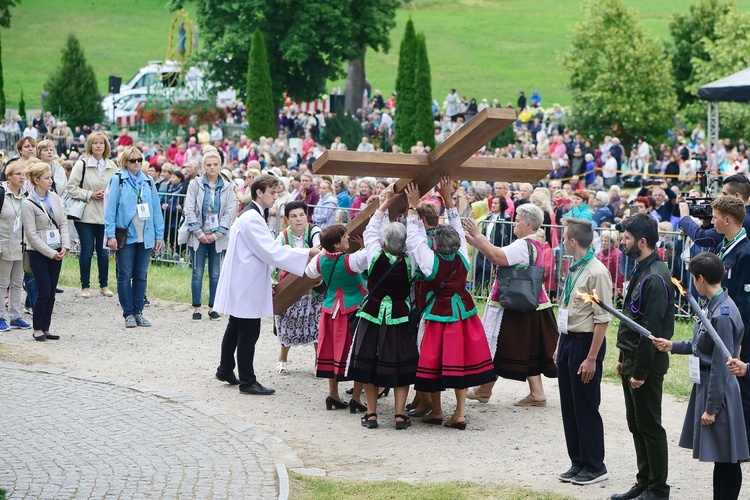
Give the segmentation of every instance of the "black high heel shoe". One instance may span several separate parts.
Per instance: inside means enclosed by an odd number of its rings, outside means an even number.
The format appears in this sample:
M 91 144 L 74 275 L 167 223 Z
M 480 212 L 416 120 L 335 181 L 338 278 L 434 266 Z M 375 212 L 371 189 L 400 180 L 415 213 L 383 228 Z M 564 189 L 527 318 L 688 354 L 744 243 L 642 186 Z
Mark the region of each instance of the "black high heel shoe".
M 390 392 L 390 388 L 384 388 L 378 395 L 378 399 L 380 399 L 382 397 L 386 397 L 388 396 Z
M 366 412 L 368 408 L 364 405 L 358 402 L 353 399 L 351 399 L 349 403 L 349 405 L 350 413 L 354 414 L 358 411 L 362 412 Z
M 335 399 L 329 396 L 328 396 L 325 401 L 327 410 L 331 410 L 335 407 L 337 409 L 342 409 L 346 408 L 350 405 L 349 404 Z

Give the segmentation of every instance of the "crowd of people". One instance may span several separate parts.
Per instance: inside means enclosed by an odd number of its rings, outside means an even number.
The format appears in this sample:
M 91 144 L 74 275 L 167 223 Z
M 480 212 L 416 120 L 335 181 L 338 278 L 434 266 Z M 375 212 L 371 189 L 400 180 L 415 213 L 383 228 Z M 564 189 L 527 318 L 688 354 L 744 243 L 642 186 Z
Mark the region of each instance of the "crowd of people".
M 617 345 L 628 424 L 634 438 L 639 471 L 633 489 L 611 498 L 668 498 L 666 439 L 660 415 L 663 376 L 668 368 L 667 351 L 694 355 L 698 375 L 680 443 L 702 461 L 715 462 L 714 487 L 720 498 L 738 498 L 741 480 L 738 462 L 750 458 L 747 441 L 750 419 L 750 378 L 745 377 L 750 356 L 750 242 L 745 235 L 750 222 L 750 185 L 745 144 L 725 142 L 706 152 L 702 130 L 674 127 L 669 140 L 655 147 L 641 137 L 628 155 L 617 137 L 606 137 L 596 145 L 566 127 L 564 110 L 543 111 L 539 94 L 519 97 L 515 144 L 478 151 L 476 155 L 549 160 L 549 175 L 536 184 L 444 179 L 426 194 L 411 184 L 402 195 L 394 191 L 394 178 L 316 176 L 311 164 L 327 149 L 379 150 L 391 138 L 396 96 L 385 102 L 379 92 L 357 116 L 364 125 L 359 145 L 320 144 L 325 117 L 283 109 L 278 137 L 224 137 L 219 124 L 191 129 L 165 144 L 137 140 L 126 129 L 113 134 L 96 125 L 72 131 L 49 114 L 34 123 L 38 141 L 29 133 L 14 143 L 15 153 L 3 155 L 3 190 L 0 207 L 0 282 L 8 291 L 8 320 L 0 317 L 0 330 L 32 328 L 36 341 L 60 339 L 50 328 L 62 259 L 73 249 L 79 253 L 81 299 L 91 297 L 90 263 L 96 251 L 99 292 L 109 298 L 109 251 L 116 251 L 117 291 L 126 328 L 151 326 L 145 314 L 149 262 L 156 256 L 185 255 L 191 268 L 192 320 L 203 320 L 203 275 L 209 267 L 208 319 L 228 318 L 216 377 L 251 395 L 274 394 L 254 376 L 254 353 L 263 317 L 273 316 L 273 286 L 288 273 L 316 280 L 316 286 L 273 320 L 280 347 L 276 375 L 289 377 L 288 352 L 293 346 L 315 345 L 316 376 L 328 379 L 324 407 L 362 413 L 360 424 L 369 430 L 379 426 L 378 400 L 394 390 L 394 427 L 406 430 L 414 419 L 463 431 L 468 426 L 466 399 L 488 403 L 497 377 L 528 383 L 529 394 L 513 404 L 539 408 L 547 403 L 542 377 L 558 377 L 565 437 L 571 466 L 559 479 L 583 486 L 607 479 L 599 393 L 610 313 L 580 295 L 597 293 L 606 306 L 621 301 L 623 314 L 652 333 L 657 340 L 644 339 L 627 321 L 619 324 Z M 691 292 L 708 300 L 707 315 L 733 357 L 728 370 L 715 341 L 698 322 L 692 342 L 671 342 L 676 307 L 672 277 L 691 286 Z M 442 142 L 489 103 L 462 99 L 452 90 L 442 111 L 436 107 L 436 137 Z M 543 276 L 528 308 L 509 306 L 507 283 L 498 276 L 543 267 Z M 723 195 L 712 201 L 696 202 L 713 186 L 700 184 L 699 171 L 713 154 Z M 349 238 L 345 225 L 371 203 L 379 205 L 361 239 Z M 455 391 L 456 407 L 446 420 L 440 395 L 446 388 Z M 471 294 L 488 299 L 481 319 Z M 342 398 L 339 383 L 353 381 L 348 402 Z M 392 206 L 402 196 L 409 210 L 394 214 Z M 410 153 L 427 154 L 429 149 L 417 143 Z M 417 394 L 407 402 L 412 384 Z M 28 293 L 24 310 L 22 288 Z

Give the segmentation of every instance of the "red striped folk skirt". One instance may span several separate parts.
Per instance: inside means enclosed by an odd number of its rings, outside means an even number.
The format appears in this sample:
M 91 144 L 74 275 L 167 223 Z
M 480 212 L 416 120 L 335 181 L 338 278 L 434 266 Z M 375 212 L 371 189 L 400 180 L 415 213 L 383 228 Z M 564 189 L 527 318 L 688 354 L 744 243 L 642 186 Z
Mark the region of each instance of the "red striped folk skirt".
M 350 380 L 345 374 L 347 361 L 352 343 L 352 336 L 348 330 L 348 321 L 349 315 L 339 312 L 334 319 L 331 313 L 324 311 L 321 313 L 316 372 L 316 376 L 320 378 L 334 378 L 339 381 Z
M 449 388 L 467 388 L 496 380 L 492 361 L 483 326 L 478 314 L 468 318 L 450 323 L 445 323 L 427 320 L 419 358 L 415 387 L 417 391 L 434 392 Z

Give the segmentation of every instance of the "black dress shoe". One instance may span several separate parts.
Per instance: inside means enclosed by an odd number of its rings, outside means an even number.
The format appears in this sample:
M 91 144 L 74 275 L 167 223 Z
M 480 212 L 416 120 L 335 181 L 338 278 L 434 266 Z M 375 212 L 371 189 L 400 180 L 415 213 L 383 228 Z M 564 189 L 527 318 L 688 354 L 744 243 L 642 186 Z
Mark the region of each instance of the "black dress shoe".
M 64 293 L 64 289 L 63 289 L 60 287 L 56 287 L 56 293 Z
M 216 379 L 220 380 L 221 381 L 229 383 L 231 385 L 239 385 L 240 381 L 236 378 L 233 372 L 229 372 L 231 373 L 227 375 L 217 372 L 216 375 Z
M 639 496 L 647 490 L 647 486 L 636 483 L 626 492 L 618 494 L 611 495 L 610 500 L 632 500 Z
M 239 390 L 241 393 L 257 395 L 271 395 L 275 393 L 274 389 L 264 387 L 263 385 L 256 381 L 255 383 L 251 384 L 244 384 L 240 385 Z

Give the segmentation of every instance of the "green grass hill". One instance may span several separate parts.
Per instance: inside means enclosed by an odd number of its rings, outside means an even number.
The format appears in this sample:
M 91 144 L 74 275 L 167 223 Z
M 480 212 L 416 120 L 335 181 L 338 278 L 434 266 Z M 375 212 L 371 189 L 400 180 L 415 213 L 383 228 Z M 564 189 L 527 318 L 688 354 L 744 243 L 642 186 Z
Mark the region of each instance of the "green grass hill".
M 451 87 L 456 87 L 460 95 L 515 103 L 519 90 L 524 90 L 528 97 L 535 88 L 540 91 L 544 104 L 569 103 L 569 94 L 566 88 L 567 76 L 558 62 L 558 54 L 567 48 L 570 28 L 581 16 L 580 0 L 414 0 L 399 11 L 396 28 L 392 32 L 392 50 L 387 54 L 368 52 L 366 60 L 367 76 L 373 87 L 388 97 L 394 88 L 399 44 L 406 20 L 411 16 L 417 30 L 425 33 L 432 72 L 433 97 L 441 103 Z M 167 53 L 169 31 L 174 15 L 166 10 L 166 0 L 129 0 L 94 2 L 87 0 L 22 0 L 20 5 L 12 10 L 12 28 L 2 32 L 6 96 L 9 107 L 16 107 L 22 88 L 29 108 L 38 108 L 43 85 L 49 73 L 59 64 L 60 52 L 68 33 L 76 33 L 96 73 L 100 92 L 106 93 L 108 75 L 118 75 L 127 80 L 150 59 L 163 60 Z M 687 10 L 692 0 L 625 0 L 638 10 L 642 24 L 655 36 L 667 38 L 669 21 L 673 12 Z M 736 0 L 739 8 L 750 9 L 750 0 Z M 188 8 L 194 21 L 196 4 L 188 2 Z M 343 80 L 331 83 L 329 89 L 343 84 Z M 592 37 L 607 35 L 592 32 Z

